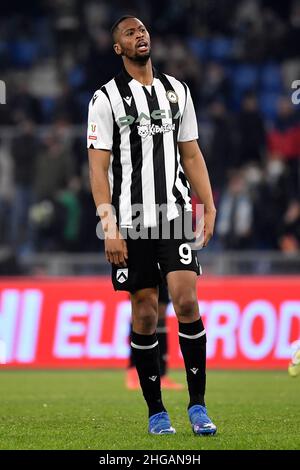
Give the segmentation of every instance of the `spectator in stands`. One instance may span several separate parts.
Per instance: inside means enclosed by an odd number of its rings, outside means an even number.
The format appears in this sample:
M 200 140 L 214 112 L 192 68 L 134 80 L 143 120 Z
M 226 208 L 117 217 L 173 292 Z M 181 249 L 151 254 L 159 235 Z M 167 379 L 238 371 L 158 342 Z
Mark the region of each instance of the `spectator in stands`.
M 289 168 L 290 183 L 295 195 L 299 194 L 300 188 L 299 170 L 300 154 L 300 126 L 299 117 L 296 112 L 295 105 L 292 104 L 290 96 L 282 96 L 278 102 L 278 111 L 277 120 L 273 129 L 268 132 L 268 142 L 269 158 L 278 158 L 285 161 Z
M 22 120 L 27 118 L 37 124 L 41 124 L 41 109 L 40 105 L 39 100 L 30 93 L 29 89 L 24 77 L 17 83 L 15 88 L 10 98 L 10 108 L 12 111 L 12 118 L 14 123 L 17 123 Z
M 255 244 L 255 248 L 262 249 L 274 250 L 278 249 L 278 239 L 282 220 L 288 204 L 289 196 L 289 183 L 287 170 L 282 160 L 268 160 L 260 181 L 252 187 L 251 195 L 253 203 L 253 218 L 255 222 L 254 236 Z
M 14 195 L 11 206 L 11 241 L 16 250 L 28 239 L 29 221 L 29 209 L 34 199 L 33 184 L 35 179 L 37 158 L 39 148 L 39 144 L 36 135 L 36 129 L 32 121 L 26 119 L 20 122 L 16 132 L 20 134 L 12 141 L 11 153 L 13 161 L 13 175 L 15 188 Z
M 300 204 L 299 200 L 291 200 L 284 216 L 282 225 L 281 230 L 281 235 L 279 241 L 280 248 L 282 252 L 289 253 L 299 253 L 300 249 Z
M 74 124 L 78 124 L 82 121 L 81 116 L 82 114 L 79 108 L 78 102 L 76 100 L 76 95 L 67 83 L 63 83 L 60 96 L 56 100 L 53 113 L 56 119 L 61 118 L 65 118 L 70 123 Z
M 13 171 L 11 159 L 11 154 L 8 147 L 5 143 L 0 140 L 0 246 L 10 243 L 10 229 L 11 203 L 13 196 Z
M 204 76 L 202 81 L 201 92 L 201 105 L 205 106 L 217 100 L 222 100 L 227 106 L 229 103 L 231 90 L 230 87 L 230 83 L 225 73 L 224 69 L 219 63 L 212 62 L 205 67 Z
M 100 221 L 96 213 L 94 203 L 91 192 L 89 177 L 89 171 L 87 161 L 82 167 L 82 183 L 81 188 L 79 193 L 79 197 L 81 209 L 80 232 L 80 241 L 79 243 L 81 251 L 88 252 L 98 252 L 104 249 L 104 245 L 103 240 L 101 240 L 97 237 L 96 230 L 97 225 Z
M 238 139 L 237 158 L 236 162 L 238 166 L 242 166 L 252 162 L 263 163 L 265 156 L 265 148 L 266 140 L 265 129 L 263 119 L 258 107 L 258 104 L 256 96 L 254 92 L 245 93 L 241 106 L 241 110 L 237 116 L 237 135 Z
M 70 180 L 68 186 L 64 189 L 58 192 L 55 198 L 57 202 L 61 207 L 64 212 L 63 230 L 61 236 L 61 244 L 60 249 L 64 251 L 79 251 L 80 232 L 81 210 L 79 195 L 81 184 L 79 178 L 74 176 Z
M 235 170 L 230 173 L 228 186 L 221 198 L 218 213 L 216 232 L 222 244 L 224 249 L 231 250 L 236 249 L 240 250 L 252 248 L 253 222 L 253 206 L 246 183 L 243 172 L 239 170 Z
M 66 187 L 74 174 L 74 168 L 72 158 L 68 148 L 66 148 L 56 134 L 50 132 L 46 137 L 44 141 L 44 149 L 38 154 L 34 188 L 36 197 L 38 201 L 49 198 L 51 199 L 58 190 Z
M 209 172 L 211 176 L 212 187 L 216 193 L 222 190 L 226 182 L 226 176 L 229 171 L 235 167 L 236 163 L 236 129 L 233 121 L 223 100 L 219 99 L 212 102 L 209 109 L 210 115 L 210 119 L 209 123 L 210 129 L 209 131 L 210 135 L 208 146 L 206 149 L 206 160 Z

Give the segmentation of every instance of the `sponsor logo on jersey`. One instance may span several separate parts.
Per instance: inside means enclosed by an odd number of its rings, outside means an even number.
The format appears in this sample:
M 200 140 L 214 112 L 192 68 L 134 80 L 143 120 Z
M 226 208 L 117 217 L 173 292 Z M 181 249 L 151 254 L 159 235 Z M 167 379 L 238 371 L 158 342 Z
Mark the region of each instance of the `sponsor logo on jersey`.
M 158 109 L 152 111 L 151 115 L 141 112 L 137 117 L 129 114 L 125 116 L 121 116 L 118 120 L 120 126 L 124 126 L 131 125 L 136 122 L 137 123 L 144 124 L 152 120 L 160 120 L 166 118 L 176 120 L 181 118 L 181 114 L 179 110 L 174 116 L 171 109 L 167 110 L 162 109 Z
M 146 125 L 137 126 L 138 130 L 138 134 L 143 138 L 144 138 L 148 136 L 152 136 L 156 134 L 169 132 L 175 130 L 175 124 L 166 124 L 160 125 L 162 126 L 151 124 L 153 125 L 148 124 Z

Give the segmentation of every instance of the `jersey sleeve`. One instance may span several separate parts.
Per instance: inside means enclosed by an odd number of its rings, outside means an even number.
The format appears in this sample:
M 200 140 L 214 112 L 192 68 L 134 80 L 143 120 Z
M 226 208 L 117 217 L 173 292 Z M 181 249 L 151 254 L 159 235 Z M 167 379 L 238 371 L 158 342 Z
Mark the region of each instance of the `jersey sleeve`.
M 198 127 L 196 115 L 192 99 L 189 88 L 186 85 L 186 92 L 187 94 L 185 107 L 184 109 L 178 136 L 178 142 L 183 142 L 190 141 L 198 139 Z
M 97 149 L 112 150 L 113 140 L 113 117 L 110 103 L 106 95 L 101 90 L 97 90 L 94 95 L 89 104 L 88 117 L 87 142 L 87 147 Z

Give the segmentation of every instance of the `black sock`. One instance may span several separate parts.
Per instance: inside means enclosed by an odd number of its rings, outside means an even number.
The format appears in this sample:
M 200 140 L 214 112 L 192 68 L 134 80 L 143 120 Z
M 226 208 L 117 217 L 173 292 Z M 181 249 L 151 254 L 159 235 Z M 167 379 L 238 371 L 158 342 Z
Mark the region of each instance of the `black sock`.
M 135 367 L 135 364 L 133 352 L 133 348 L 131 346 L 129 356 L 129 360 L 128 367 L 130 368 Z M 132 338 L 132 331 L 133 333 L 132 327 L 132 323 L 130 323 L 130 333 L 129 337 Z
M 131 338 L 131 347 L 143 394 L 149 409 L 149 417 L 154 414 L 164 411 L 166 411 L 163 405 L 162 401 L 160 383 L 159 356 L 159 348 L 156 334 L 148 335 L 137 334 L 133 330 Z
M 160 369 L 160 373 L 161 377 L 167 374 L 167 333 L 166 320 L 164 319 L 160 319 L 158 320 L 157 329 L 157 337 L 159 345 L 159 351 Z
M 201 319 L 191 323 L 183 323 L 179 322 L 179 341 L 185 365 L 190 401 L 188 408 L 197 404 L 205 406 L 204 400 L 206 380 L 206 336 L 204 327 Z
M 159 345 L 159 356 L 160 372 L 160 376 L 166 375 L 167 371 L 167 362 L 168 358 L 167 351 L 168 347 L 167 346 L 167 333 L 168 333 L 166 325 L 166 319 L 159 319 L 157 326 L 157 338 Z M 129 362 L 128 367 L 130 368 L 135 367 L 135 362 L 133 352 L 133 348 L 130 348 Z M 130 325 L 130 338 L 132 335 L 132 322 Z

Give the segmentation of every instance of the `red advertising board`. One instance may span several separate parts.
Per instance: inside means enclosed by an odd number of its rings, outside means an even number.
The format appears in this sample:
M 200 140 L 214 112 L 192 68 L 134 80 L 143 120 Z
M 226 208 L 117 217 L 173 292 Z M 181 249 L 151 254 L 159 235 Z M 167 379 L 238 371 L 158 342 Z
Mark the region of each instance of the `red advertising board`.
M 0 288 L 0 367 L 57 368 L 74 368 L 126 367 L 129 349 L 128 342 L 128 328 L 131 310 L 127 294 L 123 292 L 114 292 L 109 278 L 21 279 L 1 280 Z M 208 338 L 207 348 L 208 368 L 253 368 L 286 368 L 290 355 L 290 343 L 300 337 L 300 277 L 253 277 L 209 278 L 201 277 L 198 283 L 198 299 Z M 183 363 L 178 343 L 177 322 L 171 303 L 168 308 L 168 318 L 170 355 L 169 360 L 170 367 L 182 367 Z

